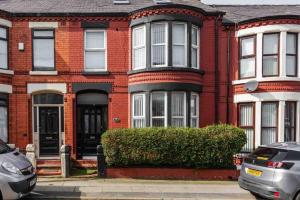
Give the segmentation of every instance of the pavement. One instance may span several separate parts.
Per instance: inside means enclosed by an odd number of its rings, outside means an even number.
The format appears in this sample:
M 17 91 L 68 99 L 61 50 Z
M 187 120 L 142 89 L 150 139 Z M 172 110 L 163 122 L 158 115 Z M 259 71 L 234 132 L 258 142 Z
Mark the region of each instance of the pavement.
M 227 200 L 254 200 L 255 198 L 247 191 L 240 189 L 236 181 L 185 181 L 163 180 L 147 180 L 125 179 L 108 179 L 86 178 L 72 178 L 68 179 L 56 178 L 39 178 L 37 185 L 33 193 L 25 199 L 32 199 L 30 200 L 45 199 L 51 200 L 58 199 L 68 199 L 72 200 L 75 199 L 98 200 L 178 200 L 218 200 L 222 199 Z

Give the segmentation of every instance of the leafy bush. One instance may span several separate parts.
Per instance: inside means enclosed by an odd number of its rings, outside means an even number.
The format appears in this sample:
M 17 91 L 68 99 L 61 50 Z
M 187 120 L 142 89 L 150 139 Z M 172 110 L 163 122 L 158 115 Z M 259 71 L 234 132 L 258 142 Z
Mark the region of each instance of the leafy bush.
M 104 152 L 108 166 L 122 167 L 131 166 L 177 167 L 200 168 L 229 168 L 233 167 L 232 161 L 233 155 L 239 152 L 246 142 L 246 135 L 242 129 L 228 125 L 221 124 L 219 125 L 214 125 L 203 128 L 152 128 L 130 129 L 116 129 L 108 130 L 102 137 L 102 143 L 104 148 Z

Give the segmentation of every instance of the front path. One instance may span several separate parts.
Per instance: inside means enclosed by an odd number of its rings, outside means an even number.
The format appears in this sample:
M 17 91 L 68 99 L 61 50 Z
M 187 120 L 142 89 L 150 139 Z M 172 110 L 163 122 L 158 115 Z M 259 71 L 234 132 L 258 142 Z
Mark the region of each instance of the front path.
M 122 179 L 98 179 L 92 178 L 88 179 L 82 178 L 62 179 L 56 178 L 40 178 L 34 193 L 30 195 L 27 199 L 87 199 L 91 200 L 98 199 L 105 199 L 110 200 L 114 199 L 123 200 L 160 200 L 187 199 L 208 200 L 206 199 L 217 200 L 223 199 L 230 200 L 255 200 L 248 192 L 240 189 L 237 182 L 221 181 L 174 181 L 144 180 Z

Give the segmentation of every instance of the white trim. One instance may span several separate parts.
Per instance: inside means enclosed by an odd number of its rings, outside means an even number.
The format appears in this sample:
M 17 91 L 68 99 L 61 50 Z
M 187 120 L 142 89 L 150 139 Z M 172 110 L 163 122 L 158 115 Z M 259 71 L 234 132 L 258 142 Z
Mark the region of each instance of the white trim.
M 283 100 L 279 101 L 278 108 L 278 141 L 280 142 L 284 141 L 285 124 L 285 101 L 281 101 Z
M 12 85 L 2 84 L 0 84 L 0 93 L 7 93 L 11 94 L 12 92 Z
M 14 71 L 12 70 L 4 69 L 0 69 L 0 74 L 4 74 L 13 75 L 14 73 Z
M 27 93 L 29 94 L 41 91 L 56 91 L 64 94 L 67 93 L 67 87 L 66 83 L 28 83 L 27 86 Z
M 270 25 L 255 27 L 244 29 L 240 30 L 236 32 L 236 37 L 240 37 L 244 36 L 251 35 L 259 33 L 263 33 L 278 32 L 300 32 L 300 25 L 292 24 L 280 24 L 276 25 Z
M 12 22 L 8 20 L 1 18 L 0 19 L 0 25 L 8 27 L 12 27 Z
M 147 53 L 146 42 L 146 27 L 145 25 L 141 25 L 141 26 L 134 27 L 132 30 L 132 68 L 133 70 L 137 70 L 146 68 L 146 57 Z M 135 64 L 135 50 L 142 49 L 144 48 L 144 58 L 141 59 L 144 59 L 144 64 L 145 65 L 141 66 L 136 67 Z M 144 33 L 143 38 L 144 36 L 144 44 L 139 46 L 135 46 L 134 44 L 135 36 L 135 31 L 141 29 L 143 29 Z
M 262 33 L 258 33 L 257 35 L 256 42 L 256 46 L 257 44 L 256 49 L 256 76 L 258 79 L 262 78 L 262 61 L 263 45 L 263 35 Z
M 281 32 L 280 35 L 279 48 L 280 46 L 279 53 L 279 76 L 282 77 L 286 77 L 286 46 L 287 32 L 283 31 L 285 32 Z
M 254 118 L 255 122 L 255 148 L 256 148 L 261 145 L 261 102 L 256 102 L 255 105 L 255 120 Z
M 237 85 L 246 83 L 250 81 L 267 82 L 277 81 L 275 82 L 282 81 L 298 81 L 296 82 L 300 81 L 300 77 L 268 77 L 262 78 L 262 77 L 260 78 L 254 78 L 246 79 L 236 80 L 232 81 L 233 86 L 234 85 Z
M 30 71 L 29 74 L 32 75 L 58 75 L 58 72 L 56 71 Z
M 300 92 L 267 92 L 263 93 L 254 93 L 240 94 L 234 95 L 234 103 L 248 102 L 252 102 L 271 101 L 300 101 Z
M 146 101 L 145 93 L 137 93 L 132 95 L 131 104 L 132 105 L 131 124 L 132 128 L 136 128 L 134 126 L 134 120 L 136 119 L 140 119 L 144 120 L 144 127 L 146 127 L 146 103 L 145 99 Z M 142 96 L 143 106 L 143 115 L 141 116 L 134 116 L 135 110 L 134 98 L 137 96 Z
M 58 28 L 58 22 L 29 22 L 29 28 Z
M 296 141 L 299 142 L 300 140 L 300 134 L 299 136 L 300 126 L 299 128 L 300 124 L 300 115 L 299 117 L 300 109 L 300 101 L 297 101 L 296 106 Z

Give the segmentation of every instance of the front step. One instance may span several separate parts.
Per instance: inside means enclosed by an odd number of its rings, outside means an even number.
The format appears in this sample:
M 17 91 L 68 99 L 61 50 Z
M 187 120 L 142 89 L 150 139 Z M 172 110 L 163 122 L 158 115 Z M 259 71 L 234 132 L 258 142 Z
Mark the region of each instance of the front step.
M 41 176 L 48 176 L 61 175 L 61 161 L 59 160 L 38 160 L 37 163 L 37 174 Z
M 97 160 L 75 160 L 74 159 L 73 164 L 72 166 L 78 168 L 85 168 L 96 169 L 97 167 Z

